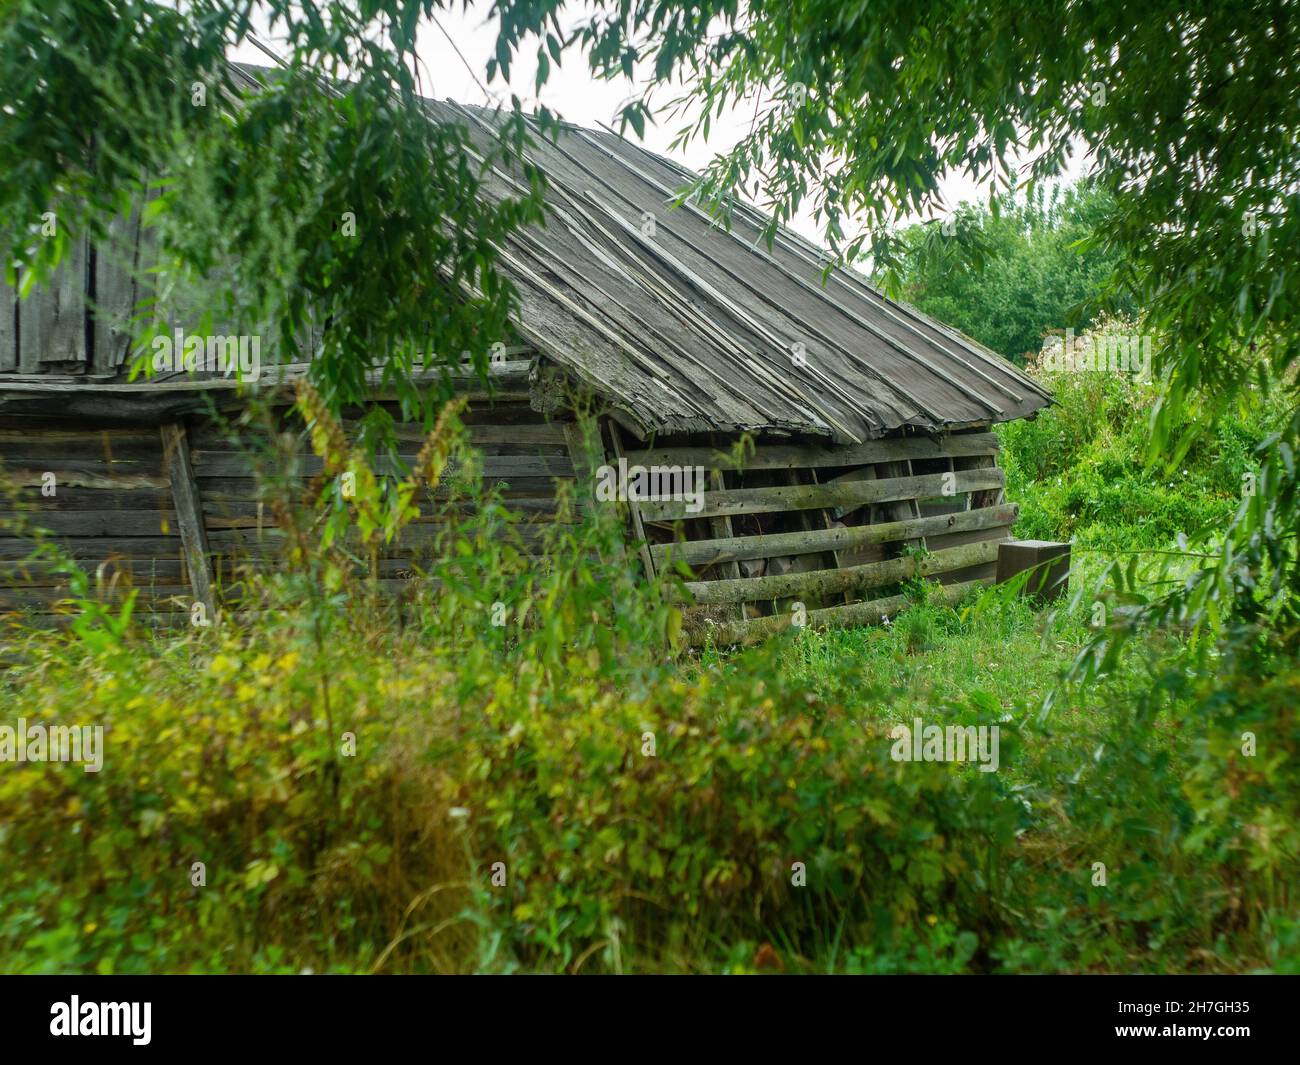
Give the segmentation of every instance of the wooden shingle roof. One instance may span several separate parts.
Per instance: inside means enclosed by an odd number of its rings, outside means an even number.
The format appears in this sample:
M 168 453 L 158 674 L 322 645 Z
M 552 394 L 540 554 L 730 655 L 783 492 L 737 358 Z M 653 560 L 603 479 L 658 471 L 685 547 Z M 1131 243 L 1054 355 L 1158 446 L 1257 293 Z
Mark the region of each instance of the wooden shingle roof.
M 821 249 L 783 227 L 770 251 L 760 234 L 767 220 L 749 205 L 738 204 L 729 231 L 690 201 L 672 208 L 677 195 L 696 175 L 612 133 L 567 125 L 554 143 L 540 137 L 529 155 L 548 177 L 548 225 L 512 235 L 503 249 L 503 268 L 520 292 L 522 307 L 516 325 L 523 337 L 620 408 L 640 431 L 787 430 L 853 443 L 907 427 L 931 431 L 1009 420 L 1031 414 L 1049 402 L 1048 394 L 1008 361 L 908 306 L 887 299 L 854 270 L 838 266 L 824 281 Z M 436 118 L 466 121 L 484 140 L 491 135 L 492 111 L 447 102 L 428 104 Z M 508 173 L 494 173 L 497 193 L 520 192 Z
M 836 267 L 824 277 L 821 249 L 783 227 L 770 250 L 760 235 L 767 221 L 754 207 L 739 203 L 727 230 L 692 202 L 671 206 L 695 175 L 615 134 L 566 124 L 555 141 L 538 136 L 529 156 L 547 174 L 547 224 L 512 234 L 501 248 L 500 268 L 519 292 L 516 331 L 542 357 L 596 392 L 639 434 L 745 430 L 807 434 L 853 444 L 906 428 L 930 433 L 1029 416 L 1049 402 L 1047 393 L 1003 358 L 906 305 L 888 300 L 853 269 Z M 72 289 L 89 277 L 83 260 L 70 263 L 47 292 L 21 302 L 0 286 L 0 389 L 5 378 L 99 375 L 121 378 L 128 338 L 121 324 L 82 320 L 83 306 Z M 463 122 L 482 149 L 494 138 L 494 111 L 447 102 L 425 101 L 433 120 Z M 102 255 L 95 261 L 84 248 L 82 256 L 97 263 L 99 304 L 109 290 L 121 297 L 114 319 L 130 317 L 135 282 Z M 524 191 L 513 175 L 497 169 L 486 178 L 485 195 L 503 198 Z M 269 71 L 233 63 L 237 77 L 252 90 Z M 298 357 L 310 357 L 311 337 Z

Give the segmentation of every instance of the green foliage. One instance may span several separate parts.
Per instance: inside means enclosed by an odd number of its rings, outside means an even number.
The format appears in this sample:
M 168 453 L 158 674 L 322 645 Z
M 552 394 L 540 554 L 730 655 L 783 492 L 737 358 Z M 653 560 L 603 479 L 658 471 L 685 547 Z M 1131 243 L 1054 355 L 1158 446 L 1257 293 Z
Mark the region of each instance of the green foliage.
M 885 632 L 793 636 L 731 660 L 671 663 L 679 617 L 661 588 L 640 589 L 615 552 L 615 523 L 559 524 L 547 534 L 548 565 L 533 564 L 510 513 L 491 497 L 445 535 L 431 573 L 442 585 L 411 595 L 396 616 L 344 581 L 323 596 L 310 568 L 279 574 L 260 589 L 270 610 L 172 639 L 145 639 L 130 612 L 98 611 L 88 580 L 76 584 L 80 621 L 67 637 L 16 636 L 19 663 L 1 678 L 5 719 L 107 725 L 103 775 L 69 765 L 9 764 L 0 779 L 0 960 L 12 971 L 821 969 L 867 971 L 1297 969 L 1297 796 L 1297 441 L 1293 367 L 1298 349 L 1296 24 L 1282 5 L 1074 7 L 1027 18 L 1021 9 L 970 3 L 693 3 L 635 0 L 610 19 L 603 4 L 561 40 L 557 1 L 501 4 L 495 74 L 535 42 L 555 64 L 574 45 L 604 74 L 651 62 L 650 93 L 689 71 L 693 137 L 728 103 L 758 103 L 752 133 L 715 163 L 697 192 L 718 207 L 748 190 L 787 222 L 810 201 L 835 246 L 888 272 L 908 248 L 889 228 L 905 215 L 933 216 L 939 176 L 952 169 L 1007 181 L 1021 152 L 1032 152 L 1031 184 L 1057 177 L 1080 142 L 1097 160 L 1099 259 L 1115 266 L 1106 295 L 1131 301 L 1170 348 L 1154 395 L 1111 383 L 1066 383 L 1060 413 L 1007 431 L 1014 483 L 1030 489 L 1026 521 L 1100 540 L 1114 526 L 1152 539 L 1233 518 L 1198 560 L 1116 562 L 1105 623 L 1089 640 L 1085 598 L 1042 621 L 998 592 L 954 611 L 923 599 Z M 493 243 L 538 214 L 536 174 L 519 200 L 485 204 L 477 183 L 484 166 L 516 164 L 524 126 L 516 108 L 484 160 L 471 155 L 464 130 L 426 123 L 415 102 L 415 28 L 436 3 L 268 4 L 290 62 L 263 92 L 227 107 L 224 48 L 248 37 L 247 5 L 18 1 L 0 15 L 1 254 L 28 284 L 142 193 L 154 192 L 162 296 L 194 277 L 218 277 L 209 314 L 235 314 L 287 342 L 302 334 L 310 301 L 331 324 L 313 371 L 328 407 L 361 397 L 367 368 L 407 381 L 423 350 L 483 357 L 508 322 L 510 294 L 493 267 Z M 907 713 L 1006 728 L 1005 771 L 889 761 L 885 723 Z M 1164 489 L 1136 470 L 1132 411 L 1146 408 Z M 1059 660 L 1075 654 L 1074 683 L 1051 698 Z M 1231 483 L 1254 461 L 1259 491 L 1242 499 Z M 989 253 L 994 235 L 964 218 L 958 229 Z M 651 110 L 638 99 L 623 116 L 639 132 Z M 220 105 L 190 104 L 196 79 Z M 55 237 L 39 235 L 46 209 L 61 220 Z M 191 886 L 192 863 L 206 863 L 207 886 Z M 1249 450 L 1277 410 L 1277 432 Z M 336 226 L 355 211 L 358 241 Z
M 1039 719 L 1041 697 L 1088 636 L 1078 609 L 1046 620 L 999 588 L 953 609 L 913 584 L 913 605 L 886 627 L 822 634 L 801 631 L 734 657 L 676 660 L 667 652 L 676 628 L 666 589 L 640 583 L 615 553 L 620 524 L 603 508 L 548 529 L 542 566 L 524 552 L 515 518 L 489 496 L 447 532 L 427 573 L 439 579 L 386 609 L 345 582 L 342 595 L 308 596 L 298 573 L 275 574 L 261 590 L 272 609 L 166 639 L 129 625 L 117 641 L 34 634 L 14 639 L 19 663 L 2 677 L 4 722 L 105 725 L 103 771 L 43 763 L 9 764 L 0 779 L 0 962 L 11 971 L 827 971 L 1214 970 L 1297 965 L 1295 928 L 1286 922 L 1295 882 L 1295 733 L 1276 731 L 1294 694 L 1295 676 L 1206 716 L 1194 691 L 1174 691 L 1149 719 L 1131 711 L 1147 676 L 1134 666 L 1077 693 L 1052 719 Z M 1001 768 L 892 761 L 890 727 L 913 719 L 1002 729 Z M 1235 729 L 1258 728 L 1262 745 L 1255 761 L 1232 755 Z M 1092 862 L 1108 863 L 1111 887 L 1089 886 Z M 193 862 L 205 863 L 206 884 L 191 884 Z M 1227 793 L 1213 786 L 1215 770 L 1234 781 Z
M 1057 5 L 1026 15 L 1020 6 L 973 2 L 867 3 L 862 0 L 683 4 L 678 0 L 633 0 L 616 19 L 597 11 L 572 34 L 597 72 L 612 76 L 639 58 L 655 71 L 641 95 L 647 104 L 665 85 L 686 85 L 675 114 L 686 116 L 677 143 L 707 135 L 715 115 L 740 103 L 755 108 L 749 132 L 713 162 L 695 188 L 686 190 L 725 217 L 740 193 L 772 209 L 768 236 L 810 206 L 831 244 L 851 262 L 867 254 L 880 277 L 899 277 L 909 244 L 894 229 L 903 218 L 938 216 L 940 178 L 958 172 L 1003 189 L 1027 179 L 1029 188 L 1060 180 L 1072 155 L 1086 151 L 1104 211 L 1090 225 L 1102 261 L 1114 264 L 1097 301 L 1142 308 L 1145 331 L 1163 339 L 1158 382 L 1143 455 L 1169 484 L 1226 416 L 1251 417 L 1251 405 L 1279 405 L 1287 415 L 1254 455 L 1257 491 L 1238 504 L 1223 534 L 1154 574 L 1126 560 L 1109 571 L 1121 609 L 1080 662 L 1081 676 L 1093 679 L 1113 670 L 1124 647 L 1165 626 L 1191 633 L 1186 668 L 1205 678 L 1241 678 L 1217 661 L 1250 661 L 1260 642 L 1275 650 L 1278 668 L 1300 656 L 1300 563 L 1294 531 L 1300 524 L 1300 412 L 1296 394 L 1300 305 L 1300 66 L 1300 24 L 1285 4 L 1266 0 L 1192 10 L 1180 3 Z M 1057 510 L 1160 508 L 1161 500 L 1132 481 L 1114 493 L 1115 466 Z M 526 47 L 561 1 L 498 5 L 506 44 Z M 1214 516 L 1215 506 L 1191 504 L 1156 514 L 1160 529 Z M 958 224 L 952 249 L 986 257 L 990 243 L 980 227 Z
M 1086 182 L 1062 192 L 1056 186 L 1048 196 L 1040 187 L 1023 197 L 1011 192 L 999 197 L 993 208 L 963 205 L 951 223 L 914 225 L 904 230 L 897 277 L 879 279 L 895 287 L 919 309 L 956 328 L 1008 358 L 1022 363 L 1026 354 L 1040 350 L 1045 333 L 1071 327 L 1080 332 L 1090 324 L 1095 309 L 1087 305 L 1099 297 L 1117 263 L 1117 252 L 1100 245 L 1101 228 L 1108 213 L 1114 209 L 1113 197 Z M 1131 314 L 1136 310 L 1131 301 L 1118 300 L 1113 309 Z M 966 253 L 978 234 L 979 260 L 974 264 Z
M 500 112 L 497 132 L 473 141 L 463 124 L 432 121 L 421 100 L 415 44 L 419 22 L 442 5 L 431 0 L 366 3 L 199 0 L 181 10 L 154 0 L 17 0 L 0 15 L 0 80 L 7 98 L 0 121 L 0 260 L 11 283 L 20 270 L 24 289 L 44 278 L 83 234 L 104 237 L 112 221 L 139 207 L 157 264 L 141 263 L 135 341 L 178 324 L 172 318 L 233 323 L 288 352 L 316 326 L 321 339 L 312 361 L 312 377 L 332 410 L 367 397 L 367 372 L 382 370 L 413 414 L 427 415 L 430 391 L 414 387 L 411 375 L 423 366 L 446 367 L 467 355 L 484 371 L 492 343 L 509 341 L 513 290 L 496 268 L 496 246 L 515 227 L 540 221 L 542 177 L 520 157 L 527 138 L 525 117 L 517 107 Z M 250 40 L 253 9 L 272 27 L 285 64 L 250 91 L 226 63 L 227 50 Z M 494 166 L 511 167 L 519 180 L 519 195 L 492 200 L 483 193 L 483 175 Z M 41 230 L 48 211 L 56 218 L 52 236 Z
M 892 941 L 895 925 L 915 927 L 904 941 L 929 942 L 927 917 L 967 926 L 987 911 L 993 844 L 1009 845 L 1018 815 L 995 777 L 890 762 L 888 738 L 784 681 L 767 651 L 731 665 L 725 678 L 684 677 L 657 652 L 674 631 L 658 592 L 592 560 L 608 550 L 609 527 L 556 525 L 547 539 L 551 563 L 542 569 L 509 547 L 509 526 L 490 505 L 448 538 L 434 572 L 444 588 L 408 601 L 401 631 L 362 602 L 335 610 L 327 643 L 316 638 L 313 608 L 293 608 L 294 577 L 279 576 L 281 613 L 155 644 L 133 637 L 115 648 L 35 636 L 25 646 L 30 661 L 6 679 L 5 722 L 84 722 L 89 704 L 107 732 L 102 776 L 73 765 L 17 764 L 0 780 L 0 820 L 7 863 L 0 952 L 14 968 L 46 971 L 257 968 L 620 969 L 707 964 L 697 926 L 730 939 L 778 940 L 793 957 L 824 953 L 828 927 L 847 921 L 859 948 Z M 494 596 L 508 596 L 509 624 L 493 625 Z M 791 885 L 793 862 L 806 863 L 809 888 Z M 207 865 L 206 886 L 190 886 L 193 861 Z M 340 756 L 347 732 L 356 735 L 357 757 Z M 505 862 L 505 887 L 491 883 L 495 862 Z
M 1080 548 L 1122 551 L 1174 548 L 1180 534 L 1189 541 L 1222 534 L 1232 522 L 1242 499 L 1246 475 L 1259 472 L 1254 450 L 1285 423 L 1286 407 L 1280 396 L 1261 397 L 1256 392 L 1240 409 L 1222 412 L 1212 430 L 1203 434 L 1172 471 L 1145 462 L 1152 414 L 1159 397 L 1159 386 L 1122 373 L 1051 371 L 1032 363 L 1028 370 L 1052 393 L 1055 403 L 1032 420 L 1009 423 L 996 427 L 1004 448 L 1000 461 L 1007 474 L 1007 495 L 1022 507 L 1016 531 L 1020 537 L 1072 541 Z M 1102 320 L 1082 338 L 1103 341 L 1109 335 L 1135 335 L 1145 328 L 1136 322 L 1112 318 Z

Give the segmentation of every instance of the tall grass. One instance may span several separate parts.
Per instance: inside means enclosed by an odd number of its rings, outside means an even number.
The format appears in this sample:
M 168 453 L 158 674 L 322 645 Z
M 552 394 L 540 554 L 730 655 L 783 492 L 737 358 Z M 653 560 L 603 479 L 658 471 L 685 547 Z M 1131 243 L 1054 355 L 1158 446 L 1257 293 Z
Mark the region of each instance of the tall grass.
M 622 524 L 604 507 L 547 528 L 541 565 L 524 552 L 506 502 L 486 494 L 450 525 L 427 569 L 399 605 L 369 593 L 366 569 L 344 566 L 318 541 L 308 562 L 259 583 L 260 610 L 225 615 L 216 626 L 157 637 L 103 609 L 66 634 L 15 632 L 20 662 L 0 675 L 0 722 L 104 725 L 104 770 L 34 762 L 0 764 L 0 965 L 8 971 L 673 972 L 720 971 L 1190 971 L 1300 968 L 1295 902 L 1295 761 L 1294 672 L 1208 717 L 1191 690 L 1174 691 L 1151 717 L 1134 710 L 1150 669 L 1179 650 L 1171 637 L 1154 638 L 1142 659 L 1041 714 L 1042 697 L 1088 634 L 1086 612 L 1039 613 L 1000 589 L 949 608 L 913 585 L 912 606 L 883 629 L 789 634 L 741 654 L 690 656 L 673 644 L 680 625 L 668 587 L 640 582 L 620 550 Z M 892 760 L 890 726 L 912 720 L 1000 727 L 1002 768 Z M 1269 737 L 1268 755 L 1251 763 L 1227 743 L 1244 720 Z M 1226 792 L 1210 787 L 1216 770 L 1234 782 Z

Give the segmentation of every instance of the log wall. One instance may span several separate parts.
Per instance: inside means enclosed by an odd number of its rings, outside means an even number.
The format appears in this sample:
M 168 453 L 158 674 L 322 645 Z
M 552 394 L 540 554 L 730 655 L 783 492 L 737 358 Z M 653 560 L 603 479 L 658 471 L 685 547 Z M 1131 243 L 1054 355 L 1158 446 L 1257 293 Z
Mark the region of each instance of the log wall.
M 629 504 L 648 544 L 649 564 L 658 571 L 684 563 L 694 576 L 684 585 L 693 605 L 686 625 L 694 640 L 734 643 L 790 625 L 797 612 L 816 625 L 863 623 L 897 611 L 902 584 L 915 577 L 933 579 L 958 591 L 994 579 L 999 542 L 1009 539 L 1018 509 L 1005 501 L 1003 471 L 997 466 L 998 438 L 989 431 L 972 431 L 935 437 L 899 437 L 840 447 L 776 440 L 761 442 L 739 462 L 728 450 L 692 437 L 623 452 L 630 467 L 703 467 L 709 484 L 702 508 L 692 514 L 687 500 L 655 499 Z M 621 430 L 611 424 L 607 431 L 617 439 Z
M 906 581 L 922 576 L 958 590 L 993 578 L 999 542 L 1009 539 L 1018 508 L 1005 502 L 996 435 L 983 431 L 884 439 L 842 447 L 766 439 L 737 466 L 725 437 L 682 437 L 645 447 L 607 419 L 600 428 L 606 461 L 637 466 L 701 467 L 707 480 L 702 509 L 691 513 L 685 500 L 651 499 L 627 502 L 632 559 L 654 574 L 682 565 L 687 568 L 688 630 L 696 637 L 736 643 L 788 625 L 800 603 L 813 624 L 857 623 L 890 614 Z M 77 424 L 46 417 L 0 415 L 0 454 L 12 495 L 0 499 L 0 518 L 42 526 L 94 575 L 106 598 L 119 600 L 129 586 L 139 590 L 139 605 L 155 625 L 185 624 L 196 600 L 210 609 L 240 606 L 251 575 L 282 566 L 286 539 L 276 520 L 268 483 L 300 499 L 322 466 L 287 406 L 273 435 L 230 428 L 194 415 L 157 425 Z M 580 443 L 574 424 L 549 420 L 518 399 L 472 406 L 465 417 L 471 441 L 481 451 L 483 480 L 530 522 L 548 522 L 555 517 L 557 482 L 573 482 Z M 69 584 L 49 561 L 27 562 L 31 542 L 0 526 L 0 614 L 22 613 L 55 625 L 65 613 Z M 383 587 L 397 592 L 428 562 L 445 518 L 446 489 L 421 502 L 421 515 L 378 561 Z M 419 427 L 399 426 L 399 458 L 410 463 L 425 437 Z
M 271 481 L 287 492 L 303 494 L 322 464 L 311 452 L 305 434 L 287 411 L 275 451 L 259 433 L 243 429 L 238 435 L 204 417 L 193 417 L 157 426 L 88 425 L 73 429 L 52 420 L 0 416 L 0 482 L 11 486 L 0 498 L 0 616 L 20 614 L 39 624 L 58 625 L 67 614 L 68 581 L 49 561 L 29 562 L 33 541 L 17 534 L 16 522 L 40 527 L 95 576 L 109 601 L 119 600 L 130 586 L 139 590 L 138 605 L 156 625 L 187 624 L 195 600 L 228 607 L 241 603 L 250 574 L 281 566 L 286 541 L 258 484 Z M 499 489 L 507 505 L 529 522 L 549 521 L 555 517 L 558 482 L 574 480 L 574 465 L 565 424 L 547 421 L 522 401 L 472 407 L 464 417 L 471 441 L 482 454 L 483 487 Z M 430 557 L 435 537 L 444 528 L 437 516 L 446 490 L 420 502 L 421 515 L 380 558 L 380 577 L 387 590 L 399 590 Z M 399 426 L 398 456 L 409 465 L 418 452 L 425 436 L 417 427 Z M 53 494 L 43 494 L 47 474 L 54 474 Z
M 191 578 L 185 556 L 159 427 L 81 426 L 75 428 L 49 419 L 0 418 L 0 453 L 7 490 L 0 503 L 0 613 L 24 612 L 53 625 L 70 588 L 50 560 L 27 561 L 33 545 L 14 524 L 25 523 L 45 528 L 92 577 L 105 600 L 120 600 L 129 586 L 139 590 L 139 606 L 151 614 L 149 624 L 167 625 L 178 621 L 191 602 Z

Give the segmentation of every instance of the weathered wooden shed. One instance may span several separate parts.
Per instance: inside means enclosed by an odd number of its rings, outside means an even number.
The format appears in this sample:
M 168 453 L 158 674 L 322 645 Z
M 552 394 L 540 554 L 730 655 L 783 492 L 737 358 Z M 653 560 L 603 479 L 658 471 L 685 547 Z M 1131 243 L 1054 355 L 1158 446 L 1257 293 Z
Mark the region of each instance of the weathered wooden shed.
M 543 140 L 531 152 L 549 179 L 549 225 L 512 236 L 501 250 L 503 267 L 520 294 L 516 344 L 494 372 L 494 393 L 466 374 L 471 439 L 484 450 L 484 478 L 501 483 L 510 503 L 537 521 L 553 515 L 556 479 L 575 479 L 583 456 L 565 397 L 580 389 L 598 400 L 601 447 L 609 464 L 704 468 L 708 486 L 698 510 L 677 498 L 626 502 L 631 558 L 653 571 L 681 559 L 695 572 L 689 589 L 728 641 L 780 628 L 803 603 L 810 622 L 866 621 L 894 611 L 896 586 L 910 575 L 930 575 L 955 590 L 992 577 L 1000 541 L 1008 539 L 1017 509 L 1005 501 L 992 424 L 1033 414 L 1049 401 L 1045 392 L 1006 360 L 913 309 L 887 299 L 855 271 L 836 267 L 824 280 L 822 250 L 784 229 L 770 250 L 759 236 L 766 219 L 742 204 L 726 230 L 693 205 L 670 206 L 690 173 L 610 132 L 568 127 L 555 144 Z M 144 291 L 149 242 L 136 217 L 117 226 L 113 249 L 83 244 L 50 285 L 24 300 L 0 288 L 0 460 L 30 515 L 91 567 L 125 574 L 156 618 L 180 620 L 192 599 L 221 600 L 239 560 L 273 565 L 278 541 L 261 508 L 252 471 L 205 412 L 242 402 L 233 380 L 208 374 L 129 382 L 130 318 Z M 29 545 L 0 528 L 0 610 L 52 616 L 65 592 L 58 578 L 20 565 Z M 436 498 L 383 565 L 393 581 L 440 526 Z M 432 100 L 429 112 L 489 136 L 491 112 Z M 318 338 L 309 336 L 266 383 L 272 389 L 304 371 Z M 740 469 L 725 456 L 746 432 L 757 444 Z M 306 477 L 320 467 L 305 454 L 297 472 Z M 508 192 L 512 178 L 498 173 L 498 193 Z M 420 438 L 414 428 L 405 438 L 413 455 Z

